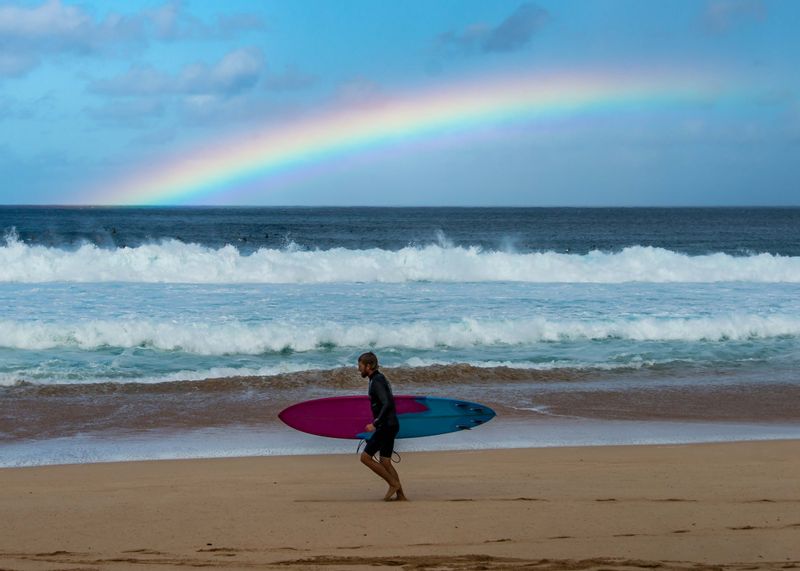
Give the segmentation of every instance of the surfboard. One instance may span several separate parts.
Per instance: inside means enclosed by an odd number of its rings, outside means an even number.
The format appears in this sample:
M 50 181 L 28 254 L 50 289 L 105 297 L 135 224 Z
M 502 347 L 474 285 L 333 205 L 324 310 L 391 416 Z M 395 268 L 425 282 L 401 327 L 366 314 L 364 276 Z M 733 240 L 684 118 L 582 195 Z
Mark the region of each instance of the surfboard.
M 394 397 L 400 428 L 397 438 L 411 438 L 435 435 L 471 429 L 490 421 L 496 413 L 489 407 L 473 402 L 435 397 L 402 395 Z M 346 439 L 369 439 L 372 433 L 365 431 L 365 426 L 373 420 L 368 396 L 341 396 L 306 401 L 290 406 L 279 413 L 279 418 L 289 426 L 300 431 L 321 436 Z

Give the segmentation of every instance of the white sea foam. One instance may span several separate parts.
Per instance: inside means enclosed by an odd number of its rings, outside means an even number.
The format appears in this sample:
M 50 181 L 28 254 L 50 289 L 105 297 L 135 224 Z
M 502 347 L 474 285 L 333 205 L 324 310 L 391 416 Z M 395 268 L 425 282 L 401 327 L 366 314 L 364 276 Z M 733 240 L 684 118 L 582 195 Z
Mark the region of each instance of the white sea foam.
M 405 364 L 413 368 L 447 365 L 467 365 L 477 368 L 484 369 L 501 368 L 540 371 L 549 371 L 561 369 L 587 369 L 608 371 L 631 370 L 637 370 L 659 364 L 675 363 L 679 361 L 672 359 L 666 359 L 659 361 L 650 359 L 646 360 L 634 357 L 628 362 L 605 363 L 601 362 L 578 363 L 574 361 L 558 360 L 539 362 L 501 361 L 493 360 L 484 361 L 466 360 L 446 360 L 439 358 L 434 359 L 413 357 L 406 360 Z
M 0 372 L 0 386 L 13 386 L 22 382 L 46 385 L 73 384 L 77 382 L 108 383 L 124 384 L 128 383 L 147 384 L 170 383 L 234 377 L 268 377 L 290 373 L 325 370 L 335 367 L 335 363 L 327 365 L 284 361 L 274 366 L 252 367 L 214 367 L 206 369 L 184 370 L 171 373 L 137 377 L 118 377 L 88 376 L 84 378 L 60 376 L 50 371 L 43 377 L 41 368 L 23 369 L 4 373 Z M 417 356 L 404 360 L 403 365 L 412 368 L 424 368 L 434 366 L 465 365 L 482 369 L 500 368 L 535 371 L 549 371 L 563 369 L 586 369 L 607 371 L 636 370 L 660 364 L 676 363 L 675 359 L 665 359 L 661 361 L 634 359 L 628 362 L 610 363 L 594 362 L 580 363 L 558 360 L 541 362 L 499 361 L 491 360 L 485 361 L 457 358 L 444 358 L 424 359 Z M 349 361 L 343 366 L 352 366 Z
M 130 248 L 103 249 L 93 245 L 84 245 L 74 250 L 26 245 L 10 233 L 0 251 L 0 282 L 91 282 L 208 283 L 326 283 L 364 281 L 395 283 L 418 281 L 449 282 L 481 282 L 494 281 L 603 283 L 640 282 L 710 282 L 733 281 L 768 282 L 800 282 L 800 257 L 789 257 L 764 253 L 743 257 L 720 253 L 692 256 L 652 247 L 630 247 L 615 253 L 595 251 L 581 255 L 550 252 L 522 253 L 483 250 L 478 247 L 457 247 L 445 243 L 418 247 L 408 247 L 394 251 L 378 249 L 354 250 L 339 248 L 327 250 L 303 250 L 295 246 L 279 249 L 261 249 L 247 255 L 230 245 L 218 249 L 172 240 Z
M 142 347 L 204 355 L 247 354 L 252 355 L 285 351 L 305 352 L 332 347 L 361 347 L 414 349 L 459 348 L 612 339 L 685 342 L 762 339 L 784 336 L 800 336 L 800 318 L 785 316 L 731 315 L 705 318 L 645 318 L 596 321 L 534 319 L 483 321 L 467 319 L 451 322 L 417 321 L 398 325 L 324 322 L 318 324 L 279 322 L 253 325 L 240 322 L 210 323 L 139 320 L 135 319 L 83 321 L 71 324 L 0 320 L 0 347 L 27 350 L 40 350 L 64 347 L 91 350 L 108 347 L 123 348 Z
M 290 373 L 319 370 L 325 370 L 323 366 L 316 364 L 304 363 L 284 362 L 275 366 L 253 367 L 212 367 L 207 369 L 191 370 L 183 370 L 165 374 L 139 377 L 118 377 L 88 376 L 81 378 L 59 376 L 51 371 L 44 379 L 38 377 L 36 369 L 31 369 L 0 373 L 0 386 L 13 386 L 22 382 L 36 384 L 49 385 L 72 384 L 79 382 L 103 383 L 107 382 L 121 384 L 129 383 L 146 384 L 172 383 L 178 382 L 237 377 L 267 377 Z
M 170 373 L 139 377 L 101 376 L 92 375 L 83 377 L 60 375 L 49 370 L 45 376 L 41 367 L 36 367 L 0 373 L 0 386 L 15 386 L 22 382 L 31 384 L 52 385 L 73 384 L 82 382 L 123 384 L 127 383 L 146 384 L 172 383 L 238 377 L 268 377 L 285 374 L 312 371 L 321 371 L 335 367 L 335 364 L 303 363 L 284 361 L 274 366 L 252 367 L 213 367 L 205 369 L 183 370 Z M 511 361 L 483 361 L 455 358 L 424 359 L 416 357 L 405 360 L 404 365 L 411 368 L 422 368 L 434 366 L 465 365 L 483 369 L 501 368 L 522 370 L 547 371 L 569 368 L 616 371 L 621 370 L 639 369 L 652 366 L 661 362 L 653 360 L 635 360 L 625 363 L 577 363 L 570 361 L 527 362 Z M 664 363 L 671 363 L 675 360 L 665 360 Z M 353 366 L 349 361 L 344 366 Z
M 352 454 L 354 445 L 351 441 L 319 438 L 275 425 L 261 425 L 183 430 L 156 430 L 126 434 L 81 433 L 74 436 L 0 443 L 0 467 L 12 467 L 189 458 L 217 458 L 274 455 L 325 454 Z M 500 416 L 477 430 L 461 431 L 432 438 L 404 439 L 397 445 L 402 452 L 423 451 L 495 449 L 502 448 L 662 444 L 800 439 L 800 429 L 796 424 L 709 422 L 630 421 L 560 418 L 550 415 L 547 422 L 531 424 L 529 419 Z

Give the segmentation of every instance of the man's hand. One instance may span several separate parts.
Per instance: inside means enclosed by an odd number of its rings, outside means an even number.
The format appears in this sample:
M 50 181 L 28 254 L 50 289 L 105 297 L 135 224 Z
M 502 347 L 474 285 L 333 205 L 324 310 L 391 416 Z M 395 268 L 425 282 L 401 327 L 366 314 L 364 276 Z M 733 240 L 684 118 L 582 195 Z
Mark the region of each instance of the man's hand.
M 366 426 L 365 428 L 367 432 L 373 432 L 376 430 L 375 426 L 371 423 L 367 425 Z

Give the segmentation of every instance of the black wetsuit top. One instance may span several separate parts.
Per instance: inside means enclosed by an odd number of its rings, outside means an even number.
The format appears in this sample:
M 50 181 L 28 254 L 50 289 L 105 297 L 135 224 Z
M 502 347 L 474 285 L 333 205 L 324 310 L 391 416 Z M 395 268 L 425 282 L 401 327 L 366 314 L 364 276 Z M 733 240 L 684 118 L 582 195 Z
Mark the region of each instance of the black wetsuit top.
M 390 383 L 383 374 L 376 370 L 370 376 L 368 394 L 370 398 L 373 418 L 373 423 L 376 428 L 399 426 L 399 422 L 397 417 L 394 399 Z

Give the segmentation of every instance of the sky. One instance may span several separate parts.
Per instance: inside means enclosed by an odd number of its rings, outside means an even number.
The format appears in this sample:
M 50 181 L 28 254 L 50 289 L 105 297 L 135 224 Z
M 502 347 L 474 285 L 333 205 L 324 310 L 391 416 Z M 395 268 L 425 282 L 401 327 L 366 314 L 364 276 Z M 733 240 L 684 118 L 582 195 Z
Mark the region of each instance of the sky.
M 0 204 L 74 204 L 482 206 L 800 206 L 800 2 L 793 0 L 561 0 L 551 1 L 419 0 L 380 2 L 362 0 L 90 1 L 0 2 Z

